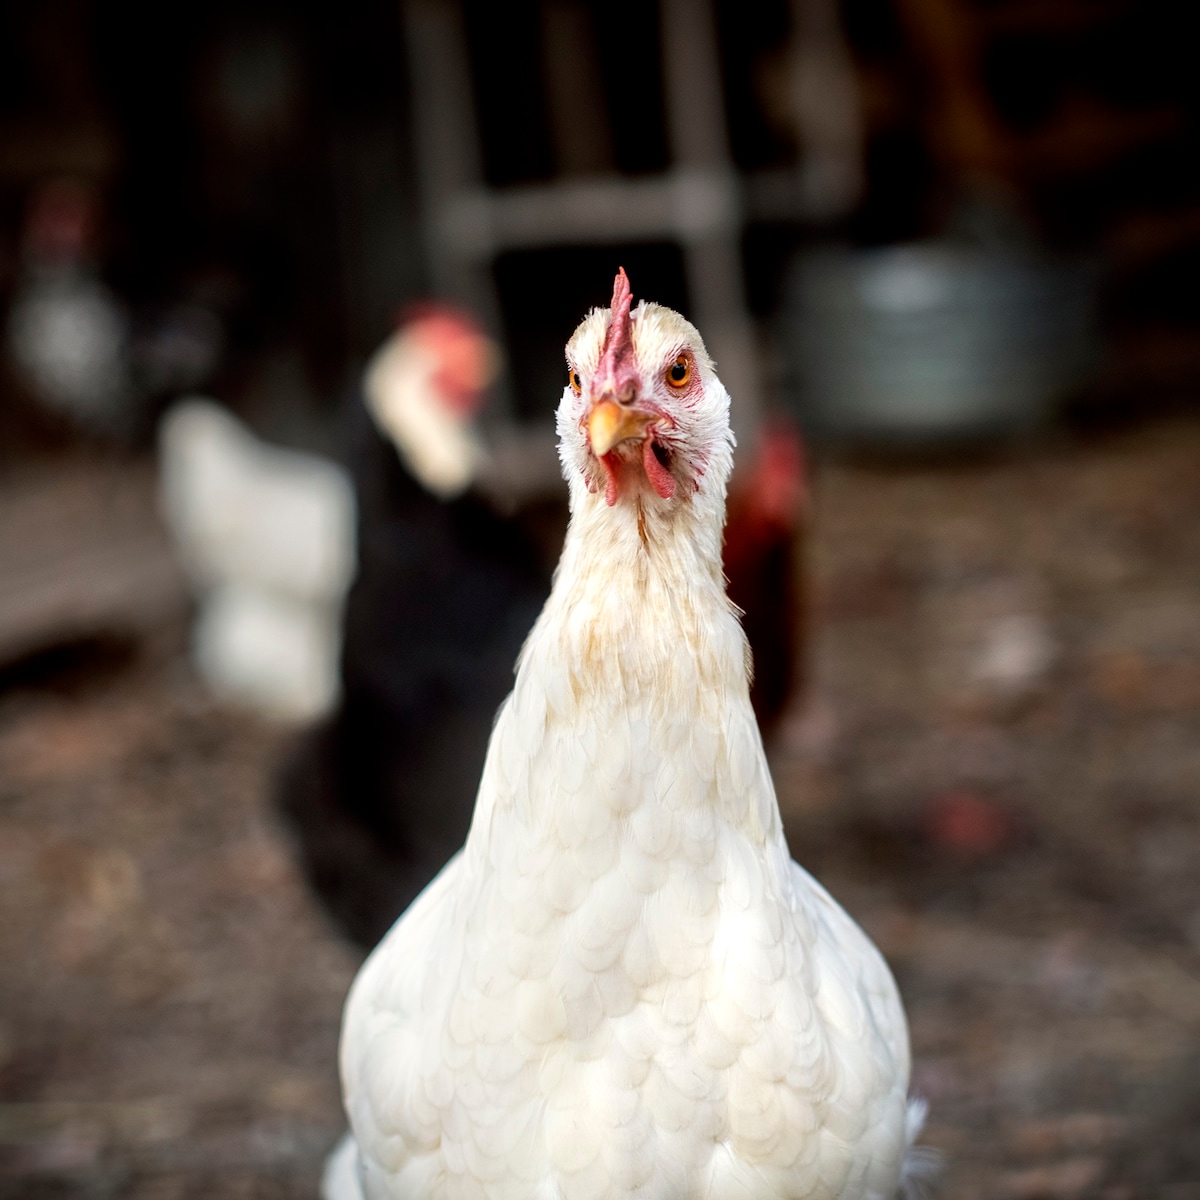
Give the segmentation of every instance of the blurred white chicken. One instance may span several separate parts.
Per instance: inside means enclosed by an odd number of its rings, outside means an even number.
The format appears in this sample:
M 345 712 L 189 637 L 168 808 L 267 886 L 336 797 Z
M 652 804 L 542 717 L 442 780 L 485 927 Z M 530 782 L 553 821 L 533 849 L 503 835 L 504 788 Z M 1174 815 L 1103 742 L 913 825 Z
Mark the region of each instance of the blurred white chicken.
M 7 348 L 19 383 L 38 408 L 53 415 L 63 428 L 111 440 L 136 441 L 149 431 L 162 403 L 203 385 L 221 361 L 224 345 L 223 324 L 212 306 L 196 295 L 145 306 L 136 313 L 103 282 L 99 252 L 100 198 L 98 192 L 72 180 L 56 179 L 33 190 L 20 244 L 20 267 L 7 324 Z
M 9 351 L 20 378 L 39 403 L 86 430 L 108 432 L 126 429 L 135 392 L 129 372 L 130 320 L 125 307 L 100 280 L 93 257 L 96 215 L 95 199 L 87 189 L 70 181 L 56 181 L 38 190 L 33 196 L 21 243 L 22 270 L 8 322 Z
M 340 1068 L 353 1139 L 330 1160 L 328 1195 L 382 1197 L 700 1198 L 890 1197 L 910 1178 L 920 1107 L 908 1103 L 909 1051 L 905 1017 L 893 979 L 875 947 L 817 883 L 790 859 L 749 695 L 747 643 L 722 586 L 721 540 L 732 447 L 726 393 L 695 329 L 673 311 L 643 303 L 632 313 L 628 280 L 619 273 L 610 309 L 593 310 L 567 345 L 569 380 L 559 411 L 560 454 L 570 488 L 572 521 L 551 595 L 521 654 L 514 688 L 496 720 L 466 845 L 391 930 L 354 981 L 344 1017 Z
M 193 657 L 202 676 L 218 696 L 280 718 L 300 720 L 318 717 L 332 708 L 339 691 L 340 614 L 355 566 L 355 506 L 353 490 L 344 470 L 329 459 L 263 443 L 227 411 L 209 400 L 189 399 L 174 406 L 161 422 L 159 438 L 163 511 L 199 604 L 193 635 Z

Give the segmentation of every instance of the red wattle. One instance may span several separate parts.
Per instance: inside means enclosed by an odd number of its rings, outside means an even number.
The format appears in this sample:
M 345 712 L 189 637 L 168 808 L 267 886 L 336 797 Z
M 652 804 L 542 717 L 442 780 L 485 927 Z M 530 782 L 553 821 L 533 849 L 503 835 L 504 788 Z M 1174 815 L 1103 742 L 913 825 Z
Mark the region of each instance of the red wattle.
M 643 456 L 643 465 L 647 478 L 659 496 L 664 499 L 669 499 L 675 495 L 677 488 L 677 483 L 674 477 L 659 461 L 654 452 L 654 443 L 652 438 L 647 438 L 644 445 Z

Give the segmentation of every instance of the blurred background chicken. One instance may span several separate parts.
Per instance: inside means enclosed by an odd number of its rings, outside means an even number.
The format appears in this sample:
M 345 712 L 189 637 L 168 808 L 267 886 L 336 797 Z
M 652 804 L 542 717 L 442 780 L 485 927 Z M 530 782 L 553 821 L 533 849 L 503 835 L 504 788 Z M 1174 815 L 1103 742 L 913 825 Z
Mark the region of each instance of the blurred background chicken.
M 328 458 L 266 443 L 229 412 L 212 401 L 191 399 L 172 407 L 160 425 L 159 444 L 163 512 L 198 606 L 191 639 L 193 662 L 215 696 L 234 704 L 288 720 L 310 720 L 325 713 L 337 702 L 341 607 L 355 567 L 354 496 L 346 473 Z
M 465 315 L 447 308 L 431 307 L 412 314 L 371 359 L 355 406 L 352 472 L 358 499 L 358 571 L 345 612 L 341 704 L 329 720 L 297 747 L 278 781 L 278 801 L 295 831 L 309 878 L 340 925 L 363 945 L 372 945 L 458 847 L 466 832 L 493 714 L 511 685 L 514 660 L 549 588 L 549 570 L 519 518 L 503 515 L 480 487 L 486 452 L 474 422 L 498 365 L 498 350 Z
M 62 432 L 129 444 L 146 441 L 158 413 L 170 399 L 209 382 L 225 351 L 225 331 L 216 306 L 183 288 L 154 304 L 132 306 L 104 279 L 102 246 L 103 204 L 99 191 L 69 177 L 52 179 L 32 191 L 20 239 L 18 272 L 7 324 L 7 348 L 20 389 L 46 423 Z
M 78 183 L 61 179 L 36 190 L 31 199 L 20 246 L 20 274 L 8 321 L 8 347 L 19 378 L 34 400 L 62 420 L 92 433 L 123 431 L 129 423 L 134 390 L 130 369 L 131 322 L 127 308 L 99 276 L 95 252 L 97 209 L 94 195 Z
M 751 700 L 765 739 L 770 739 L 802 685 L 806 609 L 803 590 L 804 544 L 809 512 L 807 465 L 799 432 L 785 418 L 777 416 L 762 423 L 750 461 L 735 474 L 730 490 L 724 549 L 724 564 L 730 598 L 743 610 L 742 622 L 754 655 Z

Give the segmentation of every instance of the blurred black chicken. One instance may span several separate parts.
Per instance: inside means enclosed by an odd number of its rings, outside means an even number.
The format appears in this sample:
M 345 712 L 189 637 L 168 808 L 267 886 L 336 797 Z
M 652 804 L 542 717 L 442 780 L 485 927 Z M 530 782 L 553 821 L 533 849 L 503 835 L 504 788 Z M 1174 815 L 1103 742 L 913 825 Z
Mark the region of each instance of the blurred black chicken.
M 376 355 L 365 372 L 352 463 L 359 505 L 359 572 L 346 603 L 342 666 L 343 694 L 339 710 L 297 748 L 283 768 L 278 793 L 280 807 L 296 833 L 309 880 L 342 930 L 365 947 L 373 944 L 457 849 L 466 834 L 494 713 L 512 685 L 514 661 L 549 589 L 549 571 L 535 541 L 518 519 L 503 516 L 477 485 L 484 455 L 473 422 L 495 369 L 496 349 L 467 318 L 451 310 L 430 307 L 412 316 Z

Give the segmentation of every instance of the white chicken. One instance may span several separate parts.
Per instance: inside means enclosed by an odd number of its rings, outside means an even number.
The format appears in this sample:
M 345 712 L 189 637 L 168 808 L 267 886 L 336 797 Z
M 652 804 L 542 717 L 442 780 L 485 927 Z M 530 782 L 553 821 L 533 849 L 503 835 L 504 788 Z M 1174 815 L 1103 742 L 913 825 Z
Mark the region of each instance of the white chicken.
M 97 211 L 96 196 L 76 183 L 57 180 L 35 191 L 21 242 L 22 269 L 8 321 L 8 347 L 18 377 L 40 404 L 87 430 L 113 432 L 129 429 L 135 389 L 129 372 L 130 317 L 118 298 L 100 279 L 94 258 Z
M 163 513 L 198 601 L 192 640 L 192 656 L 202 677 L 219 698 L 286 720 L 310 720 L 330 710 L 338 695 L 339 617 L 355 568 L 355 496 L 345 471 L 332 460 L 264 442 L 231 413 L 210 400 L 190 398 L 177 402 L 161 421 L 159 435 Z
M 889 1197 L 911 1180 L 920 1106 L 908 1103 L 909 1049 L 905 1016 L 894 981 L 877 949 L 826 892 L 791 859 L 749 695 L 747 643 L 723 585 L 721 549 L 726 487 L 732 460 L 729 401 L 696 330 L 674 311 L 643 302 L 631 313 L 631 291 L 622 270 L 609 308 L 591 311 L 567 345 L 569 380 L 557 417 L 573 516 L 551 595 L 522 652 L 513 690 L 496 719 L 467 843 L 405 913 L 361 969 L 347 1000 L 341 1047 L 342 1088 L 353 1134 L 329 1163 L 326 1194 L 539 1200 Z

